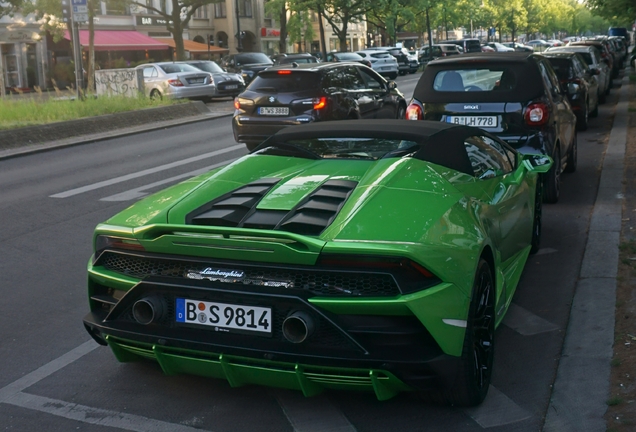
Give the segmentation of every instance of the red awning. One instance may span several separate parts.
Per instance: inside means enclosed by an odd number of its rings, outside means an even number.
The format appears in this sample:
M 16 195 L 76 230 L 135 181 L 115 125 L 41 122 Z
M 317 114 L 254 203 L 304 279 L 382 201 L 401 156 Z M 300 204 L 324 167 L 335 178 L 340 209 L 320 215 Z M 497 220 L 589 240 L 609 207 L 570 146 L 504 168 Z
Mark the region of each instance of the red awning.
M 126 51 L 149 50 L 168 50 L 169 46 L 141 33 L 134 31 L 119 31 L 97 30 L 94 33 L 94 51 Z M 88 51 L 89 39 L 89 34 L 88 30 L 79 30 L 80 42 L 82 46 L 84 51 Z M 67 30 L 64 37 L 68 40 L 71 40 Z

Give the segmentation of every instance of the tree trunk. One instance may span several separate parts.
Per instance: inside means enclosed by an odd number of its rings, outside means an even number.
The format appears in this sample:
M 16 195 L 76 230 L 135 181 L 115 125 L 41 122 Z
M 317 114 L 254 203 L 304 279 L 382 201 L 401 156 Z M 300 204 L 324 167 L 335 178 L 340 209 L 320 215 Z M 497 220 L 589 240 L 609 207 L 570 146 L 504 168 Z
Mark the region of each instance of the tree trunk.
M 87 87 L 87 93 L 92 93 L 95 89 L 95 82 L 94 78 L 95 66 L 94 35 L 94 9 L 93 0 L 90 0 L 88 9 L 89 19 L 89 46 L 88 59 L 87 76 L 88 80 Z
M 342 27 L 342 31 L 338 33 L 339 45 L 339 51 L 347 51 L 347 33 L 348 23 L 343 20 Z
M 287 28 L 286 30 L 287 22 L 287 11 L 286 4 L 282 4 L 279 18 L 280 24 L 279 49 L 279 53 L 286 53 L 286 49 L 287 45 L 286 41 L 287 37 Z
M 322 8 L 319 4 L 318 7 L 319 26 L 320 38 L 321 46 L 321 50 L 323 57 L 322 61 L 326 61 L 327 49 L 325 39 L 324 25 L 323 22 Z
M 182 61 L 186 59 L 183 36 L 183 30 L 181 26 L 181 21 L 177 21 L 173 19 L 173 38 L 175 43 L 176 59 L 178 61 Z
M 5 96 L 6 98 L 6 92 L 4 78 L 4 73 L 3 62 L 1 52 L 0 54 L 0 97 L 4 98 Z
M 428 39 L 429 51 L 432 56 L 432 47 L 433 43 L 432 42 L 432 34 L 430 24 L 429 12 L 429 8 L 426 8 L 426 22 Z

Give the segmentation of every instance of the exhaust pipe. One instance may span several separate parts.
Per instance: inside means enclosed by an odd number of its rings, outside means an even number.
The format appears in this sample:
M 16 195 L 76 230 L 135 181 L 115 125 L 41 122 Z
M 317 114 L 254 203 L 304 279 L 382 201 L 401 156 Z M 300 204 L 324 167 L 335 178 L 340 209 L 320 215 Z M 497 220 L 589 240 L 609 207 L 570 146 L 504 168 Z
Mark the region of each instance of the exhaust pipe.
M 159 321 L 163 318 L 168 308 L 164 300 L 156 296 L 152 296 L 150 297 L 146 297 L 136 301 L 133 305 L 132 311 L 134 319 L 139 323 L 145 325 Z
M 297 311 L 287 317 L 283 322 L 282 329 L 284 337 L 289 341 L 293 343 L 302 343 L 312 334 L 315 328 L 314 320 L 308 313 Z

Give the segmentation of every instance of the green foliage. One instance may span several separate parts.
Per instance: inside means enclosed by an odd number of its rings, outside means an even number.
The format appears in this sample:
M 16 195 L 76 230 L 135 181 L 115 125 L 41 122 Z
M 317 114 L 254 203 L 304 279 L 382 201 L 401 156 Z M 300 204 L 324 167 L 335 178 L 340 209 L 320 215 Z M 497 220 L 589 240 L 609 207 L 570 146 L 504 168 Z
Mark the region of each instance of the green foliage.
M 0 99 L 0 130 L 32 125 L 45 124 L 55 122 L 135 110 L 157 106 L 183 102 L 167 99 L 154 101 L 142 96 L 137 98 L 117 97 L 88 98 L 80 102 L 69 98 L 75 96 L 75 92 L 64 91 L 60 94 L 67 97 L 63 100 L 50 99 L 45 95 L 34 94 L 31 98 L 15 99 L 8 98 Z
M 586 0 L 586 2 L 594 14 L 605 18 L 612 26 L 627 27 L 629 30 L 636 19 L 636 2 L 633 0 Z

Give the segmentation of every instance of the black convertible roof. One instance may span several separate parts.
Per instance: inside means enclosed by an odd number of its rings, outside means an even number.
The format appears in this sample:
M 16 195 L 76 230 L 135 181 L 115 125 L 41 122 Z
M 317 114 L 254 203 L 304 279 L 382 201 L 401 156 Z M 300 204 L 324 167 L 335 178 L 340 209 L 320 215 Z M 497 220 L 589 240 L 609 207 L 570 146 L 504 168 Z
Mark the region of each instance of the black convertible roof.
M 414 141 L 422 147 L 412 156 L 418 159 L 444 166 L 471 175 L 475 175 L 464 145 L 464 139 L 478 134 L 488 136 L 500 142 L 500 140 L 484 131 L 469 126 L 453 125 L 441 122 L 429 121 L 383 120 L 348 120 L 344 121 L 334 121 L 320 122 L 286 128 L 282 129 L 272 136 L 271 141 L 284 143 L 288 141 L 312 138 L 375 138 Z

